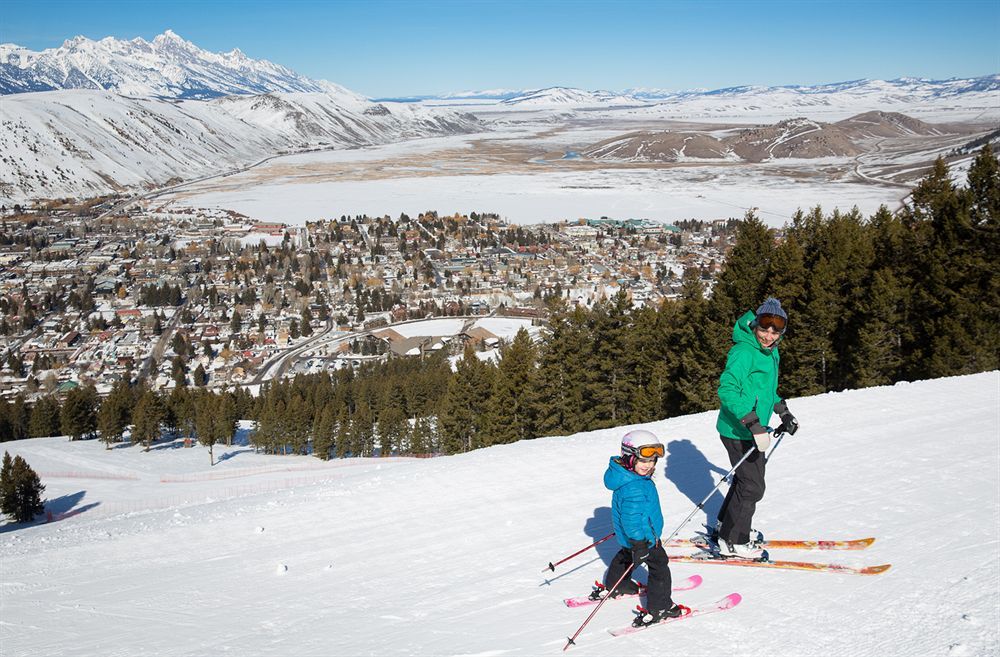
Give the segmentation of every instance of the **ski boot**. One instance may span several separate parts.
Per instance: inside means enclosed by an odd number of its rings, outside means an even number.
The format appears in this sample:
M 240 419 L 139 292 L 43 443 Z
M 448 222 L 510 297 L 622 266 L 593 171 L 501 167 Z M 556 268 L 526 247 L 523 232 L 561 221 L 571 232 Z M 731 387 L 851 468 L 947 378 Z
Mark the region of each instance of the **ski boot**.
M 637 605 L 636 616 L 632 623 L 633 627 L 640 627 L 652 625 L 667 620 L 689 614 L 692 611 L 686 606 L 674 603 L 669 609 L 651 611 Z

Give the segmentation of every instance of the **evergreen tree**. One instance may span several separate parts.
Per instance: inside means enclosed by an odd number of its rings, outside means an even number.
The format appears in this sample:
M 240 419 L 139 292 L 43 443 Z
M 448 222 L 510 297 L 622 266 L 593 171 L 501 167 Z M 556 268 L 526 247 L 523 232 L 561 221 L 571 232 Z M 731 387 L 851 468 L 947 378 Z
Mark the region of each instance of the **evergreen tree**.
M 9 406 L 8 420 L 10 428 L 10 435 L 13 440 L 21 440 L 29 437 L 29 432 L 28 428 L 29 420 L 29 410 L 25 402 L 23 394 L 19 393 L 15 397 L 14 403 Z
M 925 376 L 942 376 L 975 372 L 996 367 L 998 341 L 995 321 L 989 321 L 996 311 L 990 312 L 982 297 L 998 285 L 987 280 L 989 273 L 996 271 L 996 254 L 981 250 L 984 244 L 989 244 L 988 235 L 981 234 L 972 226 L 972 198 L 969 192 L 957 190 L 951 180 L 943 160 L 939 158 L 930 174 L 919 183 L 911 195 L 912 204 L 907 209 L 907 219 L 923 240 L 918 244 L 917 255 L 923 271 L 922 284 L 915 289 L 913 308 L 916 331 L 916 351 L 922 357 L 911 366 Z
M 533 400 L 533 412 L 536 418 L 538 435 L 555 435 L 561 433 L 574 433 L 585 429 L 585 417 L 587 413 L 586 390 L 593 389 L 592 379 L 596 377 L 596 371 L 589 366 L 591 343 L 587 313 L 578 307 L 571 311 L 560 310 L 555 313 L 550 322 L 551 333 L 541 349 L 539 370 Z
M 692 270 L 686 270 L 683 280 L 680 305 L 674 320 L 671 343 L 675 346 L 678 356 L 676 360 L 677 367 L 672 376 L 677 393 L 678 411 L 682 414 L 690 414 L 717 408 L 718 404 L 717 390 L 719 374 L 724 364 L 717 359 L 717 352 L 710 335 L 704 328 L 709 324 L 709 305 L 704 296 L 704 288 L 698 275 Z
M 500 350 L 500 362 L 494 379 L 488 414 L 489 429 L 488 444 L 504 444 L 535 437 L 533 423 L 531 398 L 536 357 L 536 350 L 526 330 L 522 327 L 515 336 L 511 344 L 503 346 Z
M 336 425 L 333 407 L 327 406 L 316 416 L 316 420 L 313 431 L 313 455 L 325 461 L 330 459 L 335 443 L 336 433 Z
M 139 397 L 133 412 L 133 425 L 132 440 L 134 444 L 145 444 L 145 451 L 149 451 L 152 443 L 160 437 L 160 426 L 164 412 L 162 402 L 156 393 L 147 389 Z
M 0 513 L 7 514 L 13 514 L 15 494 L 15 480 L 13 474 L 13 460 L 9 453 L 5 451 L 0 469 Z
M 92 385 L 72 389 L 68 392 L 65 400 L 61 408 L 61 428 L 64 434 L 70 436 L 70 440 L 78 440 L 91 435 L 96 431 L 96 416 L 98 395 Z
M 456 364 L 456 371 L 447 383 L 447 391 L 443 399 L 439 416 L 439 428 L 441 435 L 442 450 L 449 454 L 464 452 L 481 446 L 485 425 L 486 414 L 489 402 L 494 372 L 492 366 L 483 362 L 477 357 L 471 344 L 467 344 L 462 357 Z
M 858 329 L 849 357 L 849 385 L 854 388 L 887 385 L 897 381 L 902 360 L 902 335 L 899 327 L 903 324 L 903 291 L 894 275 L 887 267 L 874 272 L 859 311 Z
M 217 441 L 223 443 L 227 446 L 232 446 L 234 437 L 236 433 L 239 418 L 236 401 L 235 397 L 227 390 L 220 394 L 217 403 L 214 430 L 216 435 Z
M 410 448 L 411 454 L 419 456 L 429 455 L 435 451 L 433 440 L 434 433 L 431 419 L 424 416 L 416 417 L 411 433 Z
M 208 376 L 203 366 L 200 362 L 192 375 L 192 379 L 195 386 L 202 387 L 207 384 Z
M 978 153 L 967 174 L 971 226 L 981 231 L 995 248 L 1000 230 L 1000 166 L 990 144 L 988 142 Z M 992 253 L 998 253 L 994 247 Z
M 171 368 L 171 375 L 176 387 L 183 387 L 187 385 L 187 368 L 183 358 L 179 354 L 172 359 Z
M 592 314 L 593 357 L 591 363 L 597 376 L 589 380 L 585 391 L 588 405 L 595 417 L 591 426 L 597 428 L 620 425 L 630 417 L 634 390 L 637 382 L 633 372 L 628 368 L 627 351 L 627 336 L 631 328 L 631 304 L 625 290 L 620 290 L 609 301 L 598 303 Z
M 219 397 L 207 391 L 199 391 L 195 398 L 195 426 L 198 442 L 209 448 L 210 466 L 214 466 L 214 446 L 219 440 L 219 432 L 216 426 L 219 415 Z
M 194 399 L 190 390 L 185 387 L 175 387 L 171 392 L 168 398 L 167 403 L 176 422 L 178 430 L 186 438 L 195 437 L 196 412 Z
M 44 437 L 60 435 L 60 425 L 61 410 L 59 403 L 53 395 L 44 395 L 31 407 L 28 427 L 29 437 Z
M 111 392 L 101 402 L 97 415 L 97 429 L 108 450 L 116 442 L 121 440 L 123 432 L 129 423 L 132 404 L 132 397 L 128 384 L 123 381 L 119 381 L 112 388 Z
M 313 334 L 313 330 L 311 326 L 312 315 L 308 305 L 303 308 L 301 315 L 301 332 L 302 336 L 308 337 Z
M 5 452 L 2 469 L 0 469 L 0 509 L 18 523 L 30 522 L 35 516 L 44 510 L 44 505 L 41 496 L 45 489 L 36 473 L 21 456 L 15 456 L 11 462 L 9 455 Z
M 372 455 L 373 447 L 373 425 L 371 411 L 367 402 L 361 401 L 355 412 L 351 417 L 349 442 L 351 455 L 357 457 L 368 457 Z
M 347 405 L 341 407 L 338 415 L 335 439 L 335 449 L 337 458 L 344 458 L 350 450 L 350 446 L 352 431 L 350 416 Z
M 377 428 L 379 443 L 380 456 L 384 457 L 392 455 L 394 448 L 402 451 L 404 444 L 408 427 L 407 418 L 399 402 L 403 396 L 396 397 L 389 395 L 383 402 L 378 412 Z
M 727 257 L 713 289 L 709 305 L 710 321 L 705 328 L 717 362 L 723 362 L 731 345 L 732 328 L 736 320 L 748 310 L 755 309 L 771 292 L 771 275 L 775 248 L 773 234 L 752 210 L 747 212 L 744 219 L 738 223 L 734 245 Z

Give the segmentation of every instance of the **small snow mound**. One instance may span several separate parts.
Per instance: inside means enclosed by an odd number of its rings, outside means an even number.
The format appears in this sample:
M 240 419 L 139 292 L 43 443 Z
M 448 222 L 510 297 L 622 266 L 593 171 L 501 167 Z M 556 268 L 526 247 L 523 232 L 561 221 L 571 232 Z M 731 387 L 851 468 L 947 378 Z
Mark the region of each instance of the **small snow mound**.
M 324 569 L 326 571 L 332 571 L 334 567 L 333 564 L 327 564 Z
M 275 574 L 278 575 L 283 575 L 287 572 L 288 568 L 289 567 L 285 564 L 278 564 L 276 568 Z
M 949 646 L 948 655 L 956 657 L 962 657 L 973 654 L 971 650 L 966 644 L 958 643 Z
M 259 534 L 264 532 L 264 527 L 262 526 L 257 526 L 255 529 L 255 533 L 257 533 Z

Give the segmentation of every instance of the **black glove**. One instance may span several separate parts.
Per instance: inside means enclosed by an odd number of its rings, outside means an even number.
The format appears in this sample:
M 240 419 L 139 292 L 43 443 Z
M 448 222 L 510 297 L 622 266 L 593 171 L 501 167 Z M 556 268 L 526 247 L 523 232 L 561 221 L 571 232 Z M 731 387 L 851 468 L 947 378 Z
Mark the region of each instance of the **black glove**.
M 795 417 L 790 413 L 784 400 L 780 400 L 774 407 L 774 410 L 779 416 L 782 421 L 782 426 L 778 429 L 790 435 L 794 435 L 798 429 L 799 425 Z
M 755 411 L 750 412 L 739 421 L 753 434 L 760 434 L 767 433 L 765 429 L 760 423 L 759 418 Z
M 634 566 L 639 566 L 648 559 L 650 550 L 648 542 L 644 540 L 632 540 L 631 545 L 632 559 Z

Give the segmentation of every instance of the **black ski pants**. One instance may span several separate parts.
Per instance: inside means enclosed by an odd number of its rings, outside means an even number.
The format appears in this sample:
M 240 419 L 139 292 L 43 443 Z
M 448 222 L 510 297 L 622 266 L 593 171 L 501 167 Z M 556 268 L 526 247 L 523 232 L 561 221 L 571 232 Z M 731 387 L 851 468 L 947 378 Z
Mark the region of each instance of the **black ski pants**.
M 763 498 L 765 491 L 765 463 L 764 454 L 756 450 L 754 442 L 720 437 L 729 457 L 731 467 L 735 466 L 749 450 L 754 450 L 753 454 L 746 459 L 734 473 L 731 485 L 719 512 L 718 521 L 721 525 L 720 538 L 734 544 L 748 543 L 752 519 L 758 502 Z
M 673 605 L 671 596 L 672 582 L 668 557 L 662 545 L 658 542 L 657 546 L 651 549 L 648 558 L 645 562 L 649 571 L 649 575 L 647 583 L 647 599 L 646 608 L 652 611 L 670 609 Z M 619 580 L 632 564 L 632 551 L 623 547 L 613 558 L 608 570 L 605 581 L 605 587 L 609 589 Z M 631 593 L 635 591 L 630 575 L 624 579 L 619 587 L 620 593 Z

